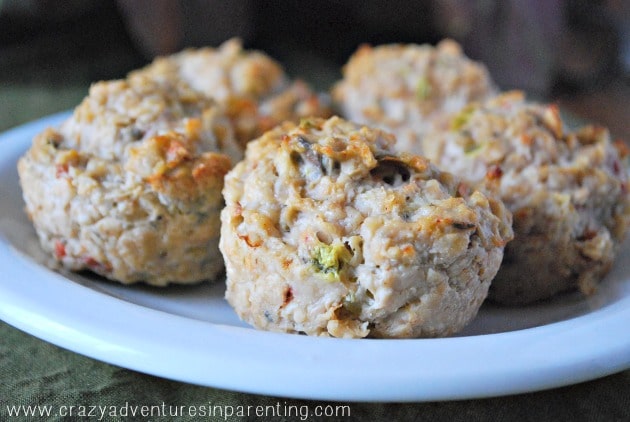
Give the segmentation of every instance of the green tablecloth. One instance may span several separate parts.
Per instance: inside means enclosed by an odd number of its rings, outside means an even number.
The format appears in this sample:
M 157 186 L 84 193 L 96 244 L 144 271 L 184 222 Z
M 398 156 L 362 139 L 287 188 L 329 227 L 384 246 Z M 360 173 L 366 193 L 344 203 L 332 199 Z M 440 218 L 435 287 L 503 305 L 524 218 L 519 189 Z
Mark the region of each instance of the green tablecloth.
M 70 406 L 106 406 L 109 412 L 115 405 L 121 411 L 126 404 L 140 406 L 165 406 L 173 410 L 182 406 L 226 406 L 225 414 L 232 408 L 236 414 L 239 406 L 280 406 L 281 410 L 293 406 L 314 412 L 316 405 L 349 406 L 351 419 L 364 420 L 468 421 L 490 419 L 494 420 L 615 421 L 630 420 L 630 370 L 594 381 L 547 391 L 489 399 L 432 403 L 383 404 L 379 403 L 329 403 L 261 396 L 190 385 L 146 375 L 99 362 L 49 344 L 0 322 L 0 421 L 7 415 L 7 406 L 32 405 L 50 405 L 52 414 L 68 412 Z M 284 420 L 300 420 L 295 411 L 292 417 Z
M 141 411 L 143 406 L 154 415 L 150 420 L 158 420 L 158 411 L 191 413 L 190 405 L 199 416 L 209 406 L 218 412 L 217 406 L 223 406 L 223 414 L 234 413 L 252 406 L 249 419 L 255 419 L 257 407 L 269 415 L 277 414 L 272 420 L 301 420 L 304 411 L 315 412 L 318 405 L 331 405 L 326 409 L 335 410 L 349 412 L 351 417 L 337 417 L 330 420 L 442 420 L 451 422 L 489 419 L 496 420 L 520 420 L 615 421 L 630 420 L 630 370 L 594 381 L 557 389 L 513 396 L 476 400 L 433 403 L 394 404 L 368 403 L 324 403 L 247 394 L 191 385 L 146 375 L 93 360 L 47 343 L 0 322 L 0 421 L 6 420 L 10 411 L 18 411 L 12 406 L 33 405 L 51 406 L 31 409 L 37 412 L 51 412 L 50 420 L 80 420 L 82 415 L 91 413 L 95 416 L 84 420 L 98 420 L 105 410 L 105 420 L 117 420 L 106 415 L 113 411 L 130 415 L 132 410 Z M 61 110 L 71 108 L 85 95 L 86 87 L 79 87 L 57 91 L 49 87 L 27 86 L 7 87 L 0 87 L 0 130 Z M 71 405 L 74 418 L 61 417 L 70 413 Z M 291 417 L 282 416 L 288 411 L 293 412 Z M 216 414 L 215 420 L 223 420 L 220 414 Z M 227 419 L 241 420 L 235 415 Z

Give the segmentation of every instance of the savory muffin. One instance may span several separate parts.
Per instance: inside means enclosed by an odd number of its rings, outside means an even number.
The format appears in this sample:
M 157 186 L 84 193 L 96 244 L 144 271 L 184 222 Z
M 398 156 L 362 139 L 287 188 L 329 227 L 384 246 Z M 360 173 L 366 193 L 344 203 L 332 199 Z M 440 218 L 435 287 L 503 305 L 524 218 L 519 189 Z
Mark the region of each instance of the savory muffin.
M 483 103 L 471 104 L 452 118 L 449 131 L 431 133 L 424 138 L 424 151 L 431 160 L 466 180 L 473 187 L 498 196 L 513 214 L 515 238 L 506 248 L 504 261 L 488 296 L 498 302 L 510 304 L 526 303 L 550 297 L 559 292 L 578 288 L 585 293 L 591 293 L 610 267 L 627 231 L 630 214 L 630 205 L 627 186 L 627 169 L 623 162 L 627 149 L 611 142 L 607 129 L 589 126 L 572 133 L 565 131 L 556 106 L 526 102 L 521 92 L 510 92 Z
M 444 40 L 436 46 L 392 44 L 374 47 L 362 46 L 350 59 L 343 69 L 343 79 L 332 89 L 332 97 L 343 117 L 350 120 L 382 128 L 392 132 L 397 136 L 396 151 L 422 154 L 420 138 L 429 131 L 444 127 L 449 115 L 460 110 L 469 102 L 489 98 L 497 93 L 485 66 L 467 58 L 457 43 L 451 40 Z
M 223 204 L 221 193 L 224 175 L 243 154 L 233 135 L 230 122 L 213 101 L 177 79 L 156 80 L 143 75 L 135 75 L 125 80 L 96 83 L 69 119 L 56 129 L 49 128 L 34 138 L 31 149 L 19 160 L 18 168 L 27 213 L 33 222 L 41 244 L 62 266 L 72 270 L 87 269 L 113 280 L 125 283 L 141 281 L 154 285 L 196 282 L 214 277 L 224 267 L 218 247 L 220 225 L 219 214 Z
M 226 206 L 221 215 L 222 222 L 220 248 L 226 263 L 227 287 L 226 298 L 243 320 L 260 329 L 336 337 L 413 337 L 444 336 L 458 331 L 475 316 L 502 259 L 504 246 L 511 238 L 511 217 L 502 204 L 478 192 L 463 192 L 457 181 L 448 173 L 439 171 L 421 156 L 394 153 L 394 137 L 388 133 L 360 126 L 334 117 L 328 120 L 305 119 L 297 126 L 287 122 L 248 144 L 245 159 L 226 175 L 224 192 Z
M 286 120 L 298 122 L 301 117 L 316 116 L 326 117 L 330 115 L 330 110 L 323 100 L 302 81 L 291 81 L 278 63 L 260 51 L 244 51 L 238 38 L 227 41 L 218 48 L 189 49 L 173 55 L 156 59 L 151 65 L 133 73 L 143 73 L 155 78 L 180 78 L 194 89 L 212 98 L 224 107 L 233 124 L 237 138 L 242 145 L 259 136 L 265 131 Z

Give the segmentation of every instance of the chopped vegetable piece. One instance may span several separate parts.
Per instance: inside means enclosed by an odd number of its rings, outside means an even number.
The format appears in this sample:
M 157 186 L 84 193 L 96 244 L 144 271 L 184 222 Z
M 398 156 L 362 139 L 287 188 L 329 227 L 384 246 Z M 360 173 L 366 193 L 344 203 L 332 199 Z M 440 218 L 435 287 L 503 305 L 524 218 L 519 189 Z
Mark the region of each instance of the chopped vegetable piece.
M 432 87 L 429 80 L 426 76 L 421 78 L 418 82 L 416 86 L 416 97 L 420 100 L 425 100 L 429 98 L 432 92 Z
M 474 105 L 469 105 L 464 107 L 461 111 L 452 118 L 450 126 L 451 126 L 451 129 L 456 131 L 461 129 L 469 120 L 471 116 L 476 109 Z
M 328 245 L 320 242 L 313 250 L 313 262 L 316 272 L 323 276 L 328 281 L 332 282 L 337 281 L 341 281 L 344 264 L 348 262 L 352 257 L 351 252 L 347 249 L 343 243 L 340 243 Z

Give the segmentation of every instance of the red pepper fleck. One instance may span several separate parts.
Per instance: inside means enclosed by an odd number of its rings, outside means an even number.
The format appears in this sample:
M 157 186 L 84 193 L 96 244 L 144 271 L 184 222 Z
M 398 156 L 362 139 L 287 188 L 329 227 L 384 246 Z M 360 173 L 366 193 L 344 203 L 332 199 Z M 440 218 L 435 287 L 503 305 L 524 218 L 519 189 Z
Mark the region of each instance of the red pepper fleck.
M 458 185 L 457 192 L 461 197 L 466 197 L 470 195 L 470 187 L 465 183 L 462 182 Z
M 292 287 L 288 286 L 284 293 L 284 300 L 282 306 L 285 306 L 292 301 L 293 297 Z
M 66 253 L 65 246 L 60 240 L 56 240 L 54 245 L 54 249 L 55 255 L 58 259 L 60 259 L 66 256 Z
M 85 260 L 85 264 L 90 267 L 96 267 L 100 265 L 100 263 L 92 257 L 86 257 Z
M 107 272 L 111 271 L 111 266 L 109 265 L 104 264 L 98 261 L 94 258 L 90 256 L 84 258 L 84 263 L 90 268 L 96 271 Z
M 486 174 L 486 178 L 493 180 L 501 178 L 503 174 L 501 167 L 497 165 L 493 165 L 493 166 L 489 168 Z
M 59 178 L 67 174 L 68 172 L 68 164 L 58 164 L 56 167 L 56 177 Z

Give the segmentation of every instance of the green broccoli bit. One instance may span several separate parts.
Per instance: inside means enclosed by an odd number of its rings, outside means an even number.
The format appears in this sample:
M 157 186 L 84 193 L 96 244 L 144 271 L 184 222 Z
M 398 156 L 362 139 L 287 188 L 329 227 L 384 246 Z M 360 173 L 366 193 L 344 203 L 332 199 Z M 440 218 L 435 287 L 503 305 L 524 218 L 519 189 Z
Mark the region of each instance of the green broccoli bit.
M 429 98 L 431 94 L 432 90 L 432 87 L 430 82 L 428 78 L 426 76 L 421 78 L 418 82 L 416 86 L 416 97 L 420 100 L 425 100 Z
M 457 114 L 452 118 L 450 125 L 451 129 L 456 131 L 461 129 L 469 120 L 475 110 L 474 106 L 469 105 L 465 107 Z
M 471 138 L 467 138 L 464 143 L 463 147 L 465 154 L 469 155 L 473 155 L 481 149 L 482 145 L 477 143 Z
M 325 280 L 331 282 L 340 281 L 343 274 L 344 266 L 352 258 L 352 254 L 343 243 L 339 243 L 328 245 L 322 243 L 313 248 L 312 261 L 316 272 L 323 276 Z
M 303 129 L 308 129 L 315 128 L 318 126 L 313 118 L 305 117 L 307 118 L 301 118 L 299 123 L 299 127 Z

